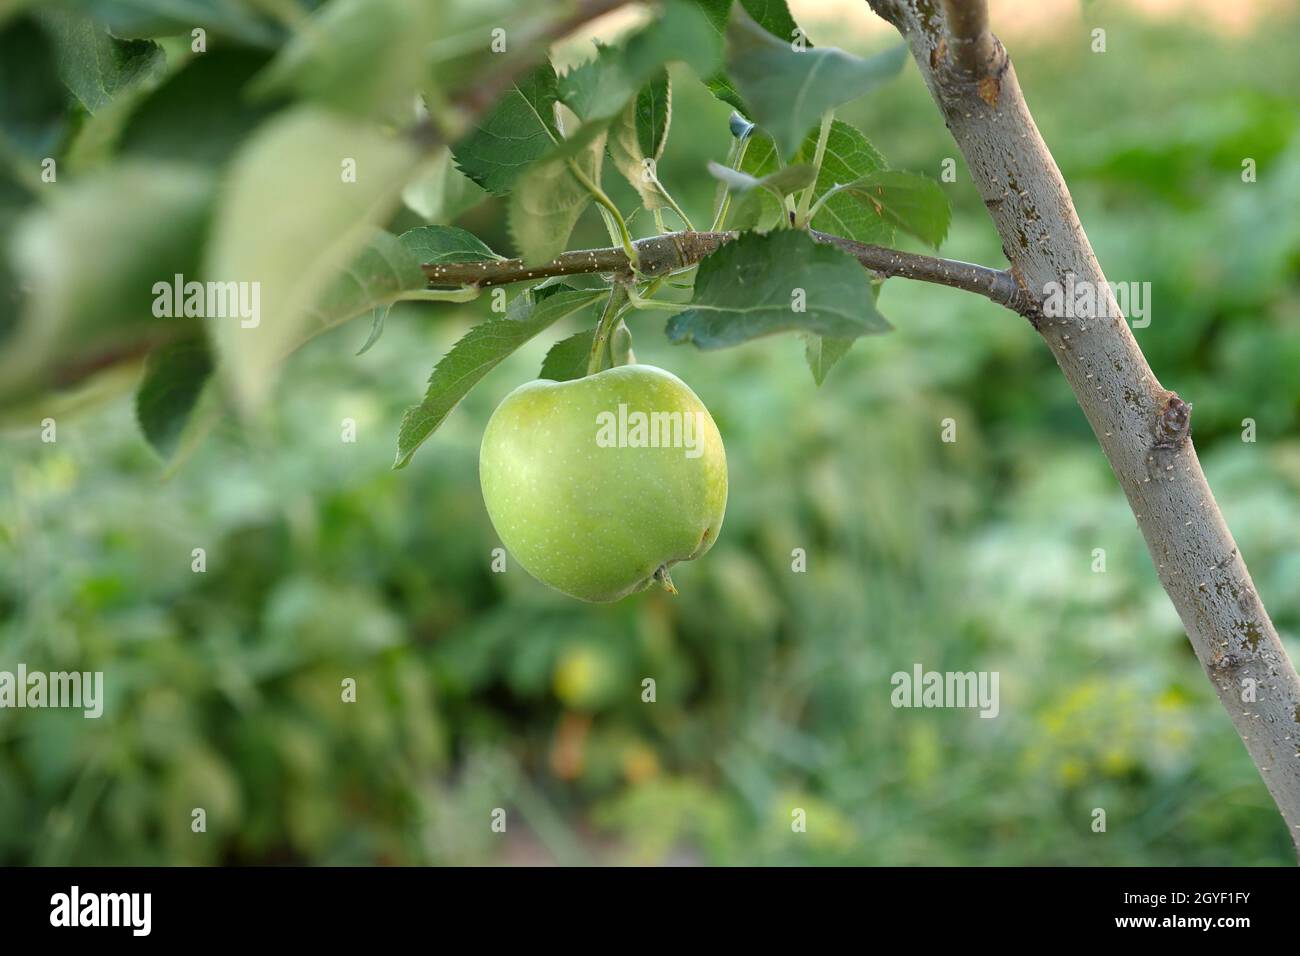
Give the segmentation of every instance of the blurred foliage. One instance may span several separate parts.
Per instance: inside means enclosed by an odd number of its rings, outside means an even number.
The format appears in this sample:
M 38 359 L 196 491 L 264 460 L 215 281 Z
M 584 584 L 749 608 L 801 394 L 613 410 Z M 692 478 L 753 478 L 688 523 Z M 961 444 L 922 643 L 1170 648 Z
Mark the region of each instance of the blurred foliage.
M 1161 592 L 1130 512 L 1050 356 L 1024 323 L 978 298 L 894 279 L 879 298 L 898 331 L 860 343 L 815 390 L 796 339 L 775 339 L 709 355 L 667 345 L 659 316 L 636 318 L 637 358 L 675 371 L 710 405 L 728 446 L 732 494 L 721 539 L 706 559 L 673 569 L 680 597 L 647 592 L 606 608 L 581 605 L 546 590 L 517 569 L 492 573 L 494 536 L 477 491 L 478 438 L 496 401 L 536 371 L 554 335 L 540 337 L 492 372 L 404 472 L 389 471 L 396 425 L 438 357 L 487 307 L 398 305 L 381 339 L 359 359 L 364 322 L 318 337 L 289 361 L 271 413 L 249 424 L 212 414 L 208 439 L 165 472 L 132 421 L 132 369 L 37 405 L 0 438 L 0 668 L 104 670 L 108 701 L 99 721 L 62 711 L 0 710 L 0 863 L 275 863 L 1256 864 L 1293 862 L 1286 832 Z M 1136 333 L 1163 383 L 1195 402 L 1195 432 L 1205 469 L 1293 658 L 1300 657 L 1300 421 L 1300 148 L 1295 18 L 1262 21 L 1250 37 L 1211 38 L 1177 23 L 1144 24 L 1103 3 L 1111 50 L 1091 55 L 1084 29 L 1013 47 L 1019 77 L 1110 279 L 1152 282 L 1152 324 Z M 715 187 L 703 167 L 727 154 L 727 112 L 688 71 L 675 71 L 673 134 L 659 172 L 696 221 L 705 220 Z M 844 110 L 900 167 L 931 172 L 956 152 L 911 66 L 881 94 Z M 1002 714 L 891 708 L 889 676 L 918 662 L 931 670 L 999 670 Z M 959 159 L 947 256 L 997 264 L 999 244 Z M 511 248 L 501 200 L 486 198 L 455 220 L 500 250 Z M 145 113 L 130 124 L 132 149 L 144 159 L 183 159 Z M 178 104 L 206 86 L 189 70 L 169 81 Z M 588 212 L 573 245 L 604 245 L 601 222 Z M 58 442 L 42 444 L 36 422 L 58 409 Z M 811 20 L 808 33 L 852 45 L 843 32 Z M 227 162 L 220 137 L 203 138 L 205 159 Z M 1259 182 L 1241 183 L 1241 157 L 1258 160 Z M 944 417 L 960 422 L 955 445 L 938 441 Z M 191 808 L 207 809 L 207 834 L 190 832 Z M 806 549 L 808 572 L 791 574 L 792 549 Z M 621 184 L 610 191 L 624 210 L 639 200 Z M 1107 810 L 1107 833 L 1091 832 L 1093 807 Z M 356 420 L 357 443 L 339 441 L 343 418 Z M 357 681 L 357 703 L 340 702 L 343 679 Z M 1245 417 L 1257 421 L 1258 442 L 1239 440 Z M 207 572 L 190 571 L 195 547 L 207 549 Z M 1107 573 L 1092 573 L 1093 548 L 1106 549 Z M 493 809 L 507 811 L 507 833 L 491 832 Z M 791 832 L 792 810 L 806 812 L 808 833 Z M 82 162 L 95 163 L 94 137 L 80 140 Z M 249 117 L 232 109 L 221 114 L 232 131 Z M 655 679 L 655 702 L 642 702 L 644 678 Z M 391 228 L 425 221 L 406 209 Z

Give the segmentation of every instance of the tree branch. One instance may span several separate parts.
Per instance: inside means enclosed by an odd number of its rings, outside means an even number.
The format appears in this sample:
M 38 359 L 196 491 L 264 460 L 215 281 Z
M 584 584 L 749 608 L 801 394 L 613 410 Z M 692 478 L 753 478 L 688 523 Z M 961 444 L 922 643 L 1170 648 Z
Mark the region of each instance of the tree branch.
M 1036 302 L 1022 290 L 1010 272 L 959 261 L 921 255 L 864 243 L 810 229 L 810 235 L 819 242 L 835 245 L 857 258 L 862 265 L 881 277 L 897 276 L 942 285 L 978 294 L 1024 315 L 1036 315 Z M 508 259 L 422 265 L 431 285 L 487 287 L 566 275 L 609 273 L 621 278 L 632 278 L 627 255 L 621 247 L 569 251 L 544 264 L 528 266 L 520 259 Z M 651 278 L 692 266 L 735 237 L 736 232 L 678 232 L 635 241 L 639 262 L 638 274 Z
M 1061 284 L 1089 285 L 1099 301 L 1095 316 L 1030 316 L 1060 366 L 1127 496 L 1163 586 L 1178 613 L 1197 656 L 1285 820 L 1292 839 L 1300 849 L 1300 680 L 1282 645 L 1202 472 L 1190 435 L 1190 405 L 1160 385 L 1126 323 L 1079 220 L 1069 191 L 1027 108 L 1011 62 L 995 37 L 983 73 L 968 71 L 945 52 L 947 35 L 970 36 L 972 4 L 948 2 L 947 27 L 937 23 L 930 0 L 868 0 L 873 9 L 900 29 L 966 162 L 1000 235 L 1014 278 L 1028 297 L 1040 301 Z

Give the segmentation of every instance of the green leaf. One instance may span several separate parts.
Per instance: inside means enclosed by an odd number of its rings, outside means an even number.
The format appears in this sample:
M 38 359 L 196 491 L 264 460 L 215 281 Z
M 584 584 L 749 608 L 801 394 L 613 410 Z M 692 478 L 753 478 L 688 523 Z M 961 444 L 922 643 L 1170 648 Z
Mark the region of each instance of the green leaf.
M 392 117 L 409 113 L 411 102 L 424 77 L 427 48 L 437 36 L 436 8 L 428 4 L 403 0 L 332 0 L 321 7 L 279 52 L 273 62 L 249 90 L 255 95 L 292 91 L 343 112 L 366 117 Z
M 570 161 L 593 183 L 599 183 L 607 133 L 602 129 L 589 139 L 577 154 L 571 158 L 565 153 L 554 155 L 534 165 L 519 180 L 509 199 L 508 222 L 520 255 L 529 264 L 549 261 L 565 249 L 570 235 L 580 216 L 592 201 L 592 194 L 573 172 Z M 577 148 L 580 140 L 570 142 L 571 148 Z
M 639 98 L 628 102 L 622 113 L 611 125 L 608 136 L 608 151 L 614 166 L 637 192 L 645 209 L 653 210 L 666 204 L 663 195 L 657 184 L 655 157 L 643 151 L 639 115 Z
M 818 172 L 812 165 L 800 164 L 783 167 L 760 178 L 741 171 L 732 169 L 711 161 L 708 165 L 709 173 L 721 181 L 733 192 L 744 193 L 756 189 L 765 189 L 777 197 L 784 197 L 805 188 L 813 183 Z
M 595 332 L 594 328 L 580 331 L 555 343 L 548 352 L 543 362 L 538 378 L 559 381 L 575 380 L 586 375 Z
M 400 238 L 402 244 L 419 264 L 439 264 L 502 259 L 476 236 L 466 230 L 452 226 L 430 225 L 416 227 L 403 233 Z
M 616 168 L 638 193 L 646 209 L 653 210 L 667 204 L 658 184 L 655 165 L 661 156 L 666 141 L 671 114 L 671 87 L 667 70 L 661 70 L 658 76 L 643 87 L 634 100 L 629 101 L 617 119 L 611 124 L 608 142 L 609 155 Z
M 264 52 L 241 49 L 218 49 L 193 57 L 154 91 L 133 111 L 121 134 L 120 149 L 123 155 L 221 165 L 238 149 L 243 140 L 281 105 L 280 101 L 252 103 L 244 94 L 245 85 L 268 61 Z
M 457 168 L 453 162 L 450 149 L 442 148 L 429 162 L 422 173 L 403 190 L 402 198 L 407 207 L 429 223 L 449 222 L 486 198 L 487 193 Z
M 558 98 L 586 122 L 616 117 L 628 102 L 659 74 L 666 63 L 683 60 L 702 76 L 713 72 L 720 60 L 721 48 L 718 35 L 702 12 L 694 6 L 681 0 L 667 0 L 661 16 L 617 46 L 598 45 L 597 56 L 559 77 Z
M 856 340 L 808 335 L 805 347 L 805 356 L 817 386 L 821 386 L 830 370 L 847 352 Z
M 115 37 L 130 38 L 189 35 L 194 28 L 201 27 L 209 33 L 209 50 L 213 47 L 212 39 L 224 37 L 263 47 L 274 46 L 282 40 L 283 30 L 263 18 L 259 10 L 266 5 L 244 0 L 80 0 L 79 5 L 91 16 L 107 26 Z
M 850 182 L 885 169 L 885 159 L 858 129 L 837 119 L 832 124 L 813 196 L 814 202 L 837 184 Z M 863 204 L 852 196 L 835 194 L 819 209 L 811 224 L 813 228 L 859 241 L 882 245 L 892 245 L 895 237 L 893 226 L 877 214 L 872 206 Z M 796 158 L 807 162 L 815 153 L 817 134 L 816 130 L 805 139 Z
M 765 232 L 789 221 L 785 203 L 767 190 L 745 194 L 739 202 L 733 201 L 727 225 L 739 229 L 754 229 Z M 770 136 L 758 129 L 752 129 L 749 134 L 740 170 L 755 179 L 760 179 L 780 169 L 781 163 L 774 143 Z
M 635 125 L 641 154 L 656 161 L 662 157 L 671 123 L 671 81 L 667 69 L 660 69 L 656 75 L 642 87 L 636 98 L 635 109 Z
M 372 312 L 372 325 L 367 337 L 360 349 L 354 354 L 358 357 L 366 353 L 378 341 L 382 334 L 388 313 L 391 309 L 391 304 L 374 308 Z
M 816 385 L 820 387 L 831 370 L 848 352 L 856 340 L 827 337 L 810 334 L 805 337 L 805 358 L 813 375 Z M 872 302 L 877 302 L 884 279 L 871 279 Z
M 633 96 L 637 88 L 632 78 L 628 76 L 622 61 L 623 48 L 596 42 L 596 56 L 571 69 L 557 78 L 557 99 L 568 107 L 581 119 L 587 122 L 614 117 Z
M 488 115 L 471 134 L 452 149 L 459 169 L 472 180 L 494 195 L 504 196 L 510 193 L 519 179 L 535 161 L 550 153 L 561 137 L 555 118 L 557 76 L 548 61 L 514 83 Z
M 535 301 L 540 301 L 544 298 L 562 291 L 570 290 L 593 291 L 609 291 L 611 287 L 610 283 L 598 273 L 549 277 L 531 288 L 530 292 Z
M 435 431 L 464 396 L 489 372 L 527 341 L 557 321 L 595 303 L 604 292 L 559 292 L 535 304 L 530 296 L 519 296 L 512 304 L 505 317 L 487 321 L 474 327 L 447 352 L 433 370 L 423 402 L 406 410 L 399 429 L 397 455 L 393 468 L 404 468 L 421 444 Z
M 936 249 L 946 237 L 951 214 L 947 197 L 938 183 L 922 175 L 901 171 L 879 170 L 861 177 L 842 187 L 836 195 L 846 195 L 870 208 L 876 217 L 913 235 Z M 832 197 L 828 205 L 837 197 Z
M 727 29 L 727 62 L 729 73 L 750 108 L 749 116 L 772 135 L 782 155 L 792 155 L 807 133 L 827 110 L 859 97 L 897 74 L 905 61 L 907 51 L 901 46 L 869 59 L 860 59 L 835 48 L 794 50 L 789 43 L 775 39 L 742 11 L 736 10 Z
M 938 183 L 917 174 L 886 169 L 884 160 L 861 132 L 839 121 L 833 122 L 814 192 L 815 201 L 832 189 L 836 190 L 817 212 L 811 224 L 817 230 L 869 243 L 891 246 L 895 240 L 895 228 L 902 228 L 935 248 L 945 239 L 951 215 L 947 197 Z M 752 177 L 762 177 L 778 166 L 771 139 L 758 132 L 748 149 L 741 169 Z M 805 140 L 793 158 L 807 163 L 815 152 L 817 136 L 814 131 Z M 765 199 L 763 222 L 773 222 L 774 200 Z M 743 228 L 747 223 L 737 220 L 734 224 Z
M 702 261 L 695 285 L 695 297 L 690 308 L 669 319 L 666 330 L 671 342 L 692 342 L 704 349 L 722 348 L 781 331 L 804 331 L 837 338 L 850 338 L 889 331 L 890 325 L 875 309 L 868 275 L 851 255 L 837 248 L 817 242 L 800 230 L 782 230 L 766 235 L 745 233 Z
M 57 65 L 64 84 L 90 113 L 94 113 L 110 102 L 118 93 L 165 69 L 165 55 L 161 46 L 151 40 L 124 40 L 111 36 L 107 30 L 92 20 L 65 10 L 50 8 L 40 11 L 40 17 L 53 41 Z
M 339 308 L 354 308 L 365 295 L 346 289 L 347 279 L 335 279 L 373 239 L 376 225 L 389 217 L 404 183 L 416 167 L 417 158 L 410 144 L 381 135 L 377 130 L 307 107 L 296 107 L 265 123 L 233 159 L 209 244 L 206 273 L 208 280 L 258 282 L 262 321 L 251 327 L 240 321 L 209 319 L 209 327 L 225 378 L 246 410 L 267 397 L 277 363 L 315 328 L 338 319 Z M 392 259 L 402 247 L 394 238 L 380 259 Z M 322 287 L 351 305 L 321 300 Z M 400 271 L 393 262 L 374 263 L 379 270 Z M 283 215 L 267 216 L 270 209 L 291 211 Z
M 367 311 L 391 306 L 404 292 L 426 288 L 428 283 L 420 264 L 420 258 L 404 241 L 384 231 L 376 230 L 365 246 L 346 268 L 337 275 L 310 311 L 299 339 L 290 346 L 296 348 L 302 341 Z
M 787 6 L 786 0 L 741 0 L 741 5 L 749 16 L 769 34 L 788 43 L 793 43 L 799 29 Z
M 14 227 L 11 251 L 16 277 L 27 295 L 21 319 L 0 350 L 0 381 L 6 391 L 40 381 L 51 369 L 96 357 L 97 350 L 118 351 L 131 344 L 172 337 L 175 325 L 159 336 L 159 323 L 194 323 L 183 317 L 155 317 L 155 282 L 171 283 L 176 272 L 190 277 L 196 274 L 215 189 L 213 178 L 201 169 L 157 164 L 122 164 L 51 188 L 47 202 L 35 208 Z
M 0 27 L 0 130 L 0 150 L 6 145 L 25 156 L 39 160 L 53 155 L 66 131 L 66 103 L 51 41 L 31 19 L 23 17 Z
M 135 406 L 137 420 L 147 441 L 164 460 L 170 458 L 176 447 L 213 369 L 213 361 L 205 336 L 195 335 L 182 340 L 155 348 L 146 359 L 144 376 L 136 394 Z
M 798 27 L 789 11 L 785 0 L 742 0 L 741 5 L 753 20 L 773 36 L 788 43 L 793 42 Z M 732 0 L 694 0 L 695 5 L 703 12 L 711 28 L 720 40 L 724 35 L 732 7 Z M 706 84 L 713 95 L 739 110 L 747 111 L 746 105 L 738 92 L 724 73 L 718 72 L 706 78 Z M 811 42 L 805 40 L 805 46 L 811 46 Z

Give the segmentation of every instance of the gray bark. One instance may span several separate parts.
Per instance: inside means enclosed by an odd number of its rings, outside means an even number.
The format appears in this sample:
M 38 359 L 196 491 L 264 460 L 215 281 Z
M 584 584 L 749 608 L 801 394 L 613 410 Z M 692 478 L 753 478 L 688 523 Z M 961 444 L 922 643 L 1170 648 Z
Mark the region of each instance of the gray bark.
M 1203 474 L 1190 435 L 1190 405 L 1158 382 L 1122 315 L 1085 234 L 1064 181 L 1027 108 L 1009 57 L 978 16 L 955 16 L 949 25 L 937 0 L 867 0 L 873 9 L 902 33 L 967 165 L 1000 235 L 1013 274 L 1027 296 L 1041 305 L 1028 316 L 1054 355 L 1128 499 L 1163 586 L 1178 613 L 1195 652 L 1281 812 L 1293 841 L 1300 849 L 1300 680 L 1280 641 Z M 1041 307 L 1050 284 L 1072 281 L 1092 283 L 1099 296 L 1096 318 L 1046 316 Z M 947 7 L 982 6 L 956 0 Z M 1252 681 L 1255 700 L 1243 699 Z

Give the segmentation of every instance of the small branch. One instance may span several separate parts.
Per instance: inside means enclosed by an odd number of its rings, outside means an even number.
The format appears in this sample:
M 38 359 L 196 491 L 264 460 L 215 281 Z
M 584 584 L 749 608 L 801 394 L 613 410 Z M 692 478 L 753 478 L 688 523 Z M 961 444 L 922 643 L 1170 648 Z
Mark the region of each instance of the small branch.
M 921 255 L 864 243 L 812 230 L 811 234 L 818 241 L 835 245 L 855 256 L 865 267 L 883 277 L 895 276 L 942 285 L 974 293 L 1025 316 L 1038 313 L 1037 303 L 1018 285 L 1011 272 L 965 262 Z
M 486 287 L 566 275 L 606 273 L 621 279 L 633 279 L 629 257 L 621 246 L 605 248 L 565 252 L 549 262 L 529 266 L 518 258 L 456 263 L 424 264 L 422 268 L 432 284 L 440 286 L 473 286 Z M 637 274 L 644 277 L 655 277 L 692 266 L 735 235 L 727 232 L 697 233 L 668 233 L 633 242 L 638 261 Z
M 810 229 L 810 235 L 819 242 L 835 245 L 854 256 L 863 266 L 882 277 L 896 276 L 928 282 L 974 293 L 1025 316 L 1037 315 L 1037 304 L 1020 287 L 1009 271 L 958 261 L 921 255 L 864 243 Z M 547 263 L 528 266 L 520 259 L 487 260 L 461 263 L 427 264 L 421 266 L 433 286 L 476 286 L 480 288 L 565 275 L 607 273 L 624 280 L 634 277 L 627 255 L 621 247 L 569 251 Z M 694 265 L 738 234 L 734 232 L 678 232 L 634 241 L 639 263 L 636 276 L 659 277 Z
M 947 41 L 953 61 L 960 69 L 973 78 L 979 78 L 987 74 L 995 48 L 989 28 L 987 0 L 944 0 L 943 5 L 947 27 Z

